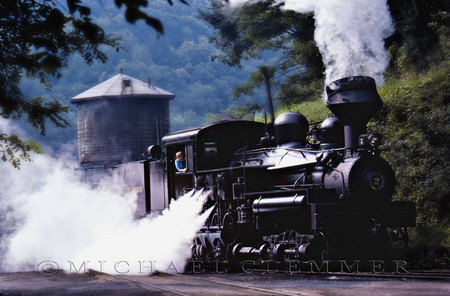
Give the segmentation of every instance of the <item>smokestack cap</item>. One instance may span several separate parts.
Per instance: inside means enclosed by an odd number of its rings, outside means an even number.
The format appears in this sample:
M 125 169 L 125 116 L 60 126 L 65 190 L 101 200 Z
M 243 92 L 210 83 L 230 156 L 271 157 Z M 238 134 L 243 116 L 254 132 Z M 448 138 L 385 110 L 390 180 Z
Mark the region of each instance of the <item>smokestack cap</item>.
M 340 121 L 345 125 L 364 125 L 376 114 L 383 104 L 381 99 L 377 91 L 375 81 L 373 78 L 365 76 L 354 76 L 340 79 L 329 84 L 326 88 L 327 96 L 327 106 Z
M 326 87 L 327 96 L 330 97 L 339 92 L 346 91 L 355 90 L 359 90 L 376 91 L 376 84 L 375 80 L 371 77 L 365 76 L 351 76 L 353 77 L 348 77 L 337 80 L 332 82 L 328 85 Z

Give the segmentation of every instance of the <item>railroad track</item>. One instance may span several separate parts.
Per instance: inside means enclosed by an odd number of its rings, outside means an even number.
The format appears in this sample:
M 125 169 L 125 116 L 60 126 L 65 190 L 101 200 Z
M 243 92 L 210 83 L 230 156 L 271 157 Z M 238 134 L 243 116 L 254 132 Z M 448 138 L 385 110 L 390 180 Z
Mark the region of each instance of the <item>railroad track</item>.
M 223 275 L 207 273 L 204 276 L 196 274 L 171 274 L 159 273 L 159 275 L 149 276 L 113 275 L 91 271 L 106 280 L 127 282 L 150 292 L 160 291 L 161 295 L 191 295 L 203 292 L 203 295 L 208 295 L 207 291 L 214 291 L 214 295 L 301 295 L 301 294 L 290 291 L 284 291 L 278 288 L 264 287 L 264 285 L 251 283 L 242 279 L 238 280 L 235 279 L 245 274 L 233 273 L 231 277 L 224 277 Z M 408 273 L 397 274 L 391 273 L 353 273 L 331 272 L 302 272 L 294 274 L 290 274 L 291 278 L 296 275 L 300 277 L 307 278 L 334 280 L 353 278 L 357 278 L 362 280 L 379 279 L 413 280 L 430 281 L 450 281 L 450 271 L 444 270 L 442 271 L 412 271 Z M 262 276 L 267 272 L 262 270 L 254 270 L 255 275 Z M 272 277 L 275 273 L 278 277 L 283 277 L 282 272 L 271 272 Z
M 354 272 L 355 273 L 349 272 L 300 272 L 295 274 L 311 276 L 324 277 L 336 277 L 359 278 L 374 278 L 397 279 L 413 279 L 417 280 L 438 281 L 450 281 L 450 273 L 419 272 L 411 271 L 407 273 L 384 273 Z
M 321 272 L 299 271 L 291 272 L 283 270 L 279 271 L 269 271 L 265 269 L 252 269 L 251 272 L 246 273 L 252 273 L 283 274 L 297 275 L 301 276 L 324 277 L 331 277 L 354 278 L 374 278 L 397 279 L 412 279 L 416 280 L 437 281 L 450 281 L 450 271 L 417 271 L 413 270 L 406 272 L 397 273 L 385 272 Z
M 113 275 L 91 270 L 88 272 L 95 274 L 104 279 L 109 279 L 113 281 L 122 281 L 131 283 L 150 292 L 155 292 L 156 289 L 166 293 L 162 295 L 178 295 L 187 296 L 198 293 L 193 292 L 198 288 L 208 287 L 211 295 L 243 295 L 249 296 L 258 295 L 272 295 L 299 296 L 300 294 L 295 294 L 277 291 L 273 289 L 267 289 L 234 282 L 224 281 L 217 279 L 207 279 L 196 276 L 183 274 L 172 274 L 158 273 L 163 276 L 171 278 L 169 283 L 161 281 L 161 277 L 155 276 L 150 276 L 146 277 L 141 275 L 135 277 L 128 275 Z
M 255 273 L 280 274 L 286 274 L 304 276 L 329 277 L 332 276 L 338 277 L 359 278 L 375 278 L 398 279 L 406 279 L 446 281 L 450 281 L 450 269 L 432 270 L 407 270 L 402 266 L 394 268 L 390 266 L 390 270 L 396 270 L 396 272 L 386 271 L 380 271 L 381 268 L 376 271 L 373 268 L 371 272 L 367 272 L 367 265 L 364 270 L 359 269 L 356 272 L 347 267 L 349 269 L 347 272 L 327 271 L 330 269 L 320 269 L 323 267 L 309 265 L 309 261 L 299 263 L 308 263 L 300 267 L 296 266 L 292 269 L 286 265 L 273 265 L 275 266 L 261 264 L 248 268 L 244 268 L 245 266 L 241 265 L 239 269 L 234 266 L 234 271 L 250 274 Z M 202 272 L 209 271 L 209 273 L 214 273 L 218 274 L 229 270 L 228 265 L 220 266 L 222 267 L 209 265 L 202 269 Z M 191 273 L 196 273 L 193 269 Z M 338 269 L 335 265 L 334 270 Z

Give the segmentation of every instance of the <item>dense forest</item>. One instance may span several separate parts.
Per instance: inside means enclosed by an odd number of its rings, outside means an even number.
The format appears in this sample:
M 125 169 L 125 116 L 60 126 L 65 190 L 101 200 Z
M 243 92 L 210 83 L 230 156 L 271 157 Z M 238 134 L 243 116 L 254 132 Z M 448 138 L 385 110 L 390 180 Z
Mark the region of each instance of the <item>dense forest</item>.
M 450 175 L 449 170 L 450 124 L 449 95 L 450 91 L 449 36 L 450 11 L 449 2 L 444 0 L 398 0 L 387 2 L 392 16 L 395 30 L 384 42 L 390 59 L 385 75 L 385 84 L 378 89 L 384 102 L 383 108 L 369 124 L 369 130 L 381 132 L 384 136 L 383 155 L 393 166 L 396 174 L 397 190 L 394 198 L 398 200 L 412 200 L 416 202 L 418 214 L 417 225 L 411 236 L 415 251 L 412 255 L 412 264 L 434 267 L 449 266 L 450 238 Z M 234 8 L 232 18 L 228 8 L 222 1 L 211 0 L 209 8 L 202 11 L 200 16 L 216 31 L 210 40 L 221 51 L 212 57 L 232 67 L 239 67 L 248 60 L 257 61 L 269 69 L 275 100 L 279 102 L 277 112 L 298 111 L 304 114 L 313 122 L 321 121 L 331 115 L 322 100 L 324 77 L 324 65 L 314 39 L 314 17 L 312 13 L 298 13 L 291 10 L 285 10 L 280 2 L 271 0 L 252 2 Z M 253 95 L 255 89 L 261 88 L 264 80 L 260 68 L 255 67 L 247 80 L 234 88 L 234 99 L 244 95 Z M 242 116 L 264 106 L 253 103 L 227 110 L 237 116 Z M 268 52 L 273 53 L 274 60 L 266 60 Z
M 228 108 L 232 100 L 232 87 L 245 80 L 253 67 L 251 61 L 242 69 L 231 68 L 217 61 L 213 63 L 210 58 L 217 50 L 208 40 L 214 31 L 207 24 L 198 18 L 198 10 L 207 7 L 206 0 L 189 1 L 188 6 L 178 1 L 171 7 L 165 0 L 154 1 L 144 10 L 160 21 L 164 27 L 164 33 L 160 34 L 145 23 L 138 21 L 134 24 L 128 23 L 124 17 L 124 9 L 118 9 L 112 0 L 97 0 L 86 3 L 90 7 L 92 21 L 102 27 L 105 33 L 118 40 L 121 49 L 116 52 L 116 48 L 105 45 L 99 46 L 108 58 L 106 63 L 96 59 L 89 67 L 81 54 L 75 53 L 68 58 L 67 67 L 62 69 L 59 78 L 49 76 L 51 86 L 50 90 L 36 78 L 28 78 L 22 79 L 20 86 L 25 95 L 31 98 L 39 96 L 49 100 L 56 99 L 69 108 L 69 112 L 63 116 L 71 126 L 61 128 L 51 123 L 46 125 L 46 136 L 42 136 L 37 132 L 22 118 L 22 126 L 32 138 L 44 146 L 44 150 L 57 152 L 63 149 L 76 150 L 76 117 L 75 106 L 69 103 L 70 98 L 119 73 L 121 68 L 125 74 L 146 81 L 150 77 L 155 85 L 177 95 L 170 105 L 171 113 L 171 131 L 202 125 L 210 121 L 208 113 L 217 113 Z M 246 98 L 251 102 L 255 98 Z

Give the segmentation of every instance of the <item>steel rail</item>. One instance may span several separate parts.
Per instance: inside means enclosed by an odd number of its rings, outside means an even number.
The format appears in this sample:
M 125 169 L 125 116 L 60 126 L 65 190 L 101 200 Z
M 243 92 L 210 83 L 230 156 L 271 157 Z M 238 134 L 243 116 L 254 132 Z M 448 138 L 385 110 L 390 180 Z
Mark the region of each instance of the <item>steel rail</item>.
M 415 272 L 412 270 L 404 273 L 372 272 L 320 272 L 298 271 L 291 272 L 284 270 L 280 270 L 276 271 L 272 271 L 269 273 L 279 274 L 302 275 L 324 277 L 334 276 L 343 277 L 351 277 L 374 278 L 381 278 L 404 279 L 408 279 L 445 281 L 450 281 L 450 272 L 432 272 L 434 271 L 426 272 L 428 271 Z M 258 269 L 254 268 L 256 269 L 251 269 L 251 272 L 257 272 L 264 273 L 268 271 L 265 269 Z
M 177 295 L 182 296 L 189 296 L 189 294 L 182 293 L 178 291 L 170 289 L 156 285 L 149 283 L 132 279 L 121 276 L 109 274 L 103 272 L 99 272 L 94 270 L 89 270 L 90 273 L 101 275 L 103 277 L 111 277 L 109 278 L 117 279 L 129 282 L 136 284 L 138 284 L 139 287 L 149 291 L 148 287 L 156 288 L 157 289 Z
M 218 284 L 227 286 L 236 287 L 243 289 L 253 290 L 266 293 L 273 295 L 277 295 L 294 296 L 298 296 L 301 294 L 294 294 L 283 292 L 279 292 L 274 290 L 261 288 L 252 286 L 241 285 L 236 283 L 226 282 L 216 280 L 206 279 L 203 278 L 199 279 L 198 277 L 186 275 L 181 275 L 182 276 L 188 277 L 192 279 Z M 180 275 L 176 275 L 179 276 L 181 276 Z
M 242 285 L 232 282 L 225 282 L 217 280 L 206 279 L 188 275 L 184 274 L 169 274 L 170 276 L 174 276 L 180 278 L 188 279 L 190 282 L 195 281 L 198 283 L 199 281 L 204 282 L 231 287 L 247 290 L 251 290 L 264 293 L 270 295 L 298 296 L 300 294 L 295 294 L 280 292 L 273 290 L 250 286 Z M 148 287 L 154 288 L 177 295 L 183 296 L 187 296 L 191 295 L 171 289 L 157 285 L 135 279 L 128 278 L 124 276 L 108 274 L 107 273 L 90 270 L 89 272 L 100 275 L 104 277 L 108 277 L 125 281 L 133 283 L 144 289 L 149 290 Z M 158 272 L 161 274 L 165 274 L 167 273 Z

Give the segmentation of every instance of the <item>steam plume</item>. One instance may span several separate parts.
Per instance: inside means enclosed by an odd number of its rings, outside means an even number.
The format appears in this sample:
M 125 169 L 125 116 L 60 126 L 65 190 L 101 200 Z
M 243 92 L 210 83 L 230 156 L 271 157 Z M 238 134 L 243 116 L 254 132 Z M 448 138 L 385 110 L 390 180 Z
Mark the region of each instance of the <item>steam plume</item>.
M 157 270 L 173 272 L 182 271 L 186 261 L 190 256 L 190 246 L 196 232 L 200 229 L 210 212 L 199 215 L 207 193 L 198 192 L 186 194 L 170 204 L 170 208 L 157 217 L 134 220 L 135 200 L 134 196 L 122 196 L 118 194 L 119 190 L 109 183 L 94 190 L 79 181 L 78 176 L 74 172 L 74 160 L 70 159 L 66 161 L 43 155 L 33 155 L 33 162 L 22 163 L 21 170 L 14 169 L 10 164 L 0 161 L 0 173 L 2 177 L 0 184 L 0 269 L 4 271 L 25 271 L 45 268 L 39 263 L 54 261 L 51 267 L 73 272 L 83 272 L 90 268 L 110 273 L 147 274 Z
M 384 83 L 384 73 L 389 61 L 388 55 L 384 45 L 384 39 L 390 36 L 394 31 L 393 23 L 386 0 L 349 0 L 345 1 L 333 0 L 279 0 L 278 4 L 284 2 L 284 9 L 294 10 L 300 13 L 306 13 L 313 12 L 315 20 L 315 41 L 322 55 L 323 61 L 326 67 L 326 83 L 348 76 L 365 75 L 373 77 L 379 86 Z M 235 6 L 240 5 L 249 1 L 237 0 L 230 0 L 230 5 Z

